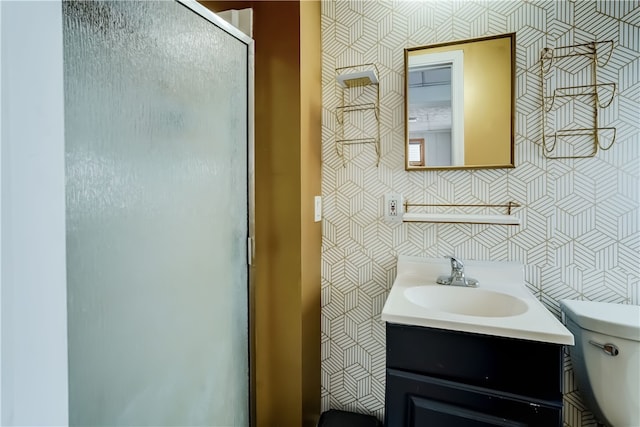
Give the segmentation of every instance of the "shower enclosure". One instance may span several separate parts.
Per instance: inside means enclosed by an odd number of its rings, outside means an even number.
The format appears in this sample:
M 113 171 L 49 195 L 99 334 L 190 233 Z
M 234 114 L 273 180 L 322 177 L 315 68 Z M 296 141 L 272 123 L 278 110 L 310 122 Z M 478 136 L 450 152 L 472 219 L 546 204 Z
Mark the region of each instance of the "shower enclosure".
M 248 89 L 249 49 L 247 41 L 225 31 L 197 12 L 202 10 L 176 2 L 64 1 L 63 10 L 65 104 L 69 377 L 70 425 L 191 425 L 248 426 L 249 359 L 247 238 L 249 234 L 248 197 Z
M 40 165 L 43 177 L 52 169 L 64 167 L 64 192 L 50 194 L 57 206 L 64 206 L 65 239 L 55 243 L 42 259 L 55 255 L 62 265 L 54 271 L 66 275 L 66 356 L 68 360 L 68 425 L 243 426 L 250 425 L 250 270 L 253 229 L 253 41 L 194 1 L 60 1 L 54 14 L 50 2 L 3 6 L 0 15 L 8 33 L 12 30 L 9 17 L 45 12 L 41 18 L 51 26 L 58 20 L 62 60 L 54 60 L 49 73 L 57 77 L 56 61 L 60 61 L 63 94 L 60 130 L 64 124 L 64 146 L 49 163 Z M 2 424 L 43 424 L 30 406 L 22 386 L 11 383 L 11 377 L 32 367 L 35 387 L 40 363 L 49 360 L 29 346 L 20 347 L 24 334 L 14 333 L 2 338 Z M 7 216 L 9 203 L 21 208 L 19 197 L 4 189 L 20 192 L 20 166 L 2 169 L 3 276 L 11 279 L 28 268 L 14 262 L 21 254 L 11 246 L 23 233 L 15 216 Z M 15 295 L 33 297 L 41 289 L 34 278 L 34 285 L 2 280 L 3 330 L 20 323 L 21 309 L 46 321 L 50 307 L 35 302 L 40 314 Z M 17 159 L 19 150 L 5 150 L 5 119 L 13 113 L 4 104 L 7 73 L 3 62 L 3 140 L 2 161 L 7 163 L 7 152 Z M 48 387 L 45 376 L 39 378 L 44 390 L 41 400 L 66 390 L 63 385 Z M 46 45 L 52 33 L 38 33 L 37 17 L 32 17 L 34 37 Z M 37 98 L 47 99 L 52 94 L 34 90 L 33 117 L 38 116 Z M 15 162 L 25 162 L 25 170 L 38 171 L 27 163 L 40 153 L 28 152 Z M 3 52 L 13 42 L 2 32 Z M 6 141 L 27 147 L 31 140 Z M 26 55 L 16 50 L 12 64 Z M 9 75 L 16 81 L 21 70 Z M 16 94 L 22 84 L 11 85 Z M 31 46 L 27 39 L 21 47 Z

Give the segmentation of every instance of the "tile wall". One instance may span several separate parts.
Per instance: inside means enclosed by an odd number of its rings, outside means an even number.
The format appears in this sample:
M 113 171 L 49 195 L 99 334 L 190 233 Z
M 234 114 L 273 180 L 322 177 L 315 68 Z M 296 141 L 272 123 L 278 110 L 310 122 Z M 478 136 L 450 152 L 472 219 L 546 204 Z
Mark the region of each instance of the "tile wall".
M 550 310 L 558 315 L 558 299 L 568 298 L 639 304 L 640 251 L 640 1 L 322 1 L 323 86 L 323 128 L 322 363 L 322 409 L 339 408 L 384 416 L 385 337 L 380 315 L 386 297 L 394 279 L 397 254 L 437 257 L 453 253 L 463 259 L 520 261 L 526 265 L 526 283 Z M 516 169 L 406 172 L 404 166 L 403 48 L 510 32 L 516 32 Z M 600 125 L 617 128 L 616 142 L 609 151 L 600 151 L 595 159 L 549 160 L 541 155 L 541 97 L 538 60 L 541 49 L 595 41 L 613 40 L 614 49 L 608 64 L 599 70 L 598 80 L 617 83 L 617 94 L 610 106 L 600 111 Z M 342 93 L 335 82 L 335 68 L 371 62 L 379 68 L 381 157 L 377 168 L 374 145 L 366 144 L 345 149 L 345 163 L 334 146 L 337 125 L 334 110 L 341 102 Z M 525 205 L 515 212 L 522 218 L 522 226 L 407 224 L 393 224 L 382 220 L 383 194 L 394 191 L 415 202 L 438 203 L 502 203 L 512 200 Z M 582 404 L 568 359 L 565 368 L 565 425 L 572 427 L 596 426 L 592 415 Z M 363 116 L 350 122 L 354 138 L 369 133 L 376 127 L 375 118 Z M 585 108 L 568 109 L 565 120 L 575 124 L 584 118 Z

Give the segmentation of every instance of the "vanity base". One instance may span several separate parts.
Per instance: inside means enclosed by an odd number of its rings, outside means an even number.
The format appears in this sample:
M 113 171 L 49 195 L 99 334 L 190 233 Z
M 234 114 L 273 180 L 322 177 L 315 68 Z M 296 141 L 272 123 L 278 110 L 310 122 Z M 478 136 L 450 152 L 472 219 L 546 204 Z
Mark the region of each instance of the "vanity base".
M 562 345 L 438 329 L 387 323 L 387 371 L 385 425 L 389 427 L 412 426 L 447 427 L 523 426 L 540 427 L 562 427 Z

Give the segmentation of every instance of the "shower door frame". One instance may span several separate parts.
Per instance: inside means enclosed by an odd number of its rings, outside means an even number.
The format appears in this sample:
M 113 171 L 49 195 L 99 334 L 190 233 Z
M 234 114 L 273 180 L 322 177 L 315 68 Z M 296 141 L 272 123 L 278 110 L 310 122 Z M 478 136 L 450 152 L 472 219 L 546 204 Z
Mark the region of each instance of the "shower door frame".
M 255 389 L 256 385 L 255 364 L 255 297 L 254 286 L 255 282 L 253 273 L 255 250 L 255 155 L 254 138 L 255 120 L 254 111 L 255 89 L 255 47 L 253 39 L 211 11 L 194 0 L 174 0 L 181 4 L 246 45 L 247 49 L 247 187 L 248 191 L 247 198 L 248 225 L 247 248 L 248 277 L 247 286 L 248 337 L 249 341 L 248 345 L 249 351 L 248 357 L 249 367 L 249 393 L 247 397 L 250 425 L 255 425 L 256 415 Z
M 44 2 L 0 2 L 0 20 L 7 25 L 0 25 L 0 82 L 0 331 L 0 425 L 68 425 L 68 364 L 66 286 L 64 119 L 64 101 L 62 63 L 62 0 L 52 0 Z M 174 0 L 247 46 L 247 174 L 248 254 L 247 306 L 249 393 L 247 397 L 250 425 L 255 425 L 255 307 L 254 294 L 255 188 L 254 111 L 255 53 L 252 39 L 194 0 Z
M 255 155 L 254 138 L 255 120 L 254 111 L 255 89 L 255 47 L 253 39 L 211 11 L 194 0 L 175 0 L 180 3 L 240 41 L 246 45 L 247 51 L 247 164 L 247 209 L 248 217 L 247 256 L 248 271 L 247 288 L 247 304 L 248 350 L 249 376 L 248 380 L 249 384 L 247 400 L 249 415 L 249 425 L 254 425 L 256 420 L 255 383 L 255 318 L 254 314 L 255 308 L 254 276 L 253 271 L 255 251 Z

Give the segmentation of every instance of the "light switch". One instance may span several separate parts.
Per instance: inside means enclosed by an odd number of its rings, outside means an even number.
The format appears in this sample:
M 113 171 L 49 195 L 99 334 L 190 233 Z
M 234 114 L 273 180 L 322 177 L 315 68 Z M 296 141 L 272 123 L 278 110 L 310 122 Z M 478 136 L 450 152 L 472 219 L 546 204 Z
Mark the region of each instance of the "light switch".
M 314 222 L 318 222 L 321 221 L 322 217 L 322 201 L 321 196 L 315 196 L 314 199 Z

